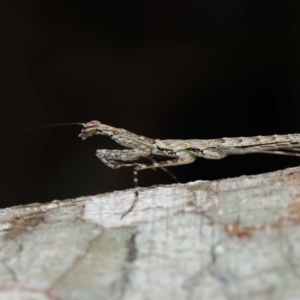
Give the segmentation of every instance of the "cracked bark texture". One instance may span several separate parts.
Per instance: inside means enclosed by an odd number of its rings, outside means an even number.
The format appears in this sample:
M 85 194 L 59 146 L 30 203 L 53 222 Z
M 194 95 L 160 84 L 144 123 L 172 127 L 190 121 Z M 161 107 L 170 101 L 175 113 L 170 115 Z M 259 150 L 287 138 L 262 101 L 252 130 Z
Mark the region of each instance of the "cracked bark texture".
M 41 204 L 37 203 L 0 210 L 0 299 L 36 300 L 40 299 L 67 300 L 124 299 L 300 299 L 300 168 L 293 168 L 272 173 L 207 182 L 203 181 L 142 189 L 138 203 L 134 210 L 123 219 L 119 218 L 130 206 L 134 198 L 132 190 Z

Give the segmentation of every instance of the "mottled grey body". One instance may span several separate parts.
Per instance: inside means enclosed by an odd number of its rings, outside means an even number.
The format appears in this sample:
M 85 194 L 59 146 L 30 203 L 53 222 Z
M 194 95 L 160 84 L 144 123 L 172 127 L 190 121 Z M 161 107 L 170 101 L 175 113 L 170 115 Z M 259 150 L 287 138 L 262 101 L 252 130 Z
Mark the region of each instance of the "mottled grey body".
M 265 153 L 295 156 L 300 156 L 300 153 L 296 152 L 300 150 L 300 134 L 292 134 L 263 136 L 213 139 L 199 140 L 195 139 L 191 140 L 165 140 L 153 139 L 138 135 L 123 129 L 116 128 L 103 124 L 98 121 L 93 121 L 82 124 L 84 128 L 79 136 L 84 140 L 89 137 L 95 135 L 104 135 L 108 136 L 119 144 L 130 149 L 116 150 L 101 149 L 96 151 L 96 155 L 103 163 L 112 168 L 117 168 L 127 166 L 134 166 L 134 180 L 136 188 L 138 187 L 137 171 L 152 168 L 161 168 L 170 175 L 172 175 L 165 167 L 181 165 L 191 163 L 198 157 L 202 157 L 208 159 L 221 159 L 231 154 L 238 155 L 253 153 Z M 150 164 L 142 164 L 135 162 L 141 158 L 148 158 L 153 162 Z M 171 158 L 158 163 L 152 159 L 155 156 Z M 132 210 L 136 201 L 135 201 L 132 207 L 125 214 Z
M 153 139 L 138 135 L 123 129 L 116 128 L 102 124 L 98 121 L 93 121 L 83 124 L 84 128 L 79 136 L 83 139 L 93 135 L 106 135 L 121 145 L 130 149 L 118 150 L 97 150 L 96 156 L 100 159 L 107 165 L 112 168 L 118 168 L 124 166 L 134 166 L 139 170 L 151 168 L 175 166 L 175 165 L 191 163 L 198 157 L 202 157 L 208 159 L 221 159 L 231 154 L 265 153 L 269 153 L 298 156 L 298 153 L 284 152 L 288 150 L 295 151 L 300 150 L 300 134 L 292 134 L 263 136 L 213 139 L 199 140 L 195 139 L 191 140 L 165 140 Z M 173 158 L 159 163 L 154 163 L 149 165 L 134 163 L 126 163 L 135 161 L 143 157 L 149 157 L 152 156 L 163 156 Z

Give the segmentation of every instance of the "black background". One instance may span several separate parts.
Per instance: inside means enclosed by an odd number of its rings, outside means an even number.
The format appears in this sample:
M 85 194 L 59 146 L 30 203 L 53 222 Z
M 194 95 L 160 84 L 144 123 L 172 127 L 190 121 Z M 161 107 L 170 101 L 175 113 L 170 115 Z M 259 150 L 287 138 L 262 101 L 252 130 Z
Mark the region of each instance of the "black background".
M 194 139 L 291 133 L 300 132 L 300 95 L 299 91 L 300 67 L 299 1 L 247 1 L 243 0 L 211 1 L 194 0 L 180 1 L 72 1 L 1 1 L 0 8 L 1 39 L 0 74 L 0 109 L 1 135 L 32 127 L 56 123 L 75 122 L 85 122 L 96 119 L 105 124 L 126 129 L 145 136 L 163 139 Z M 107 138 L 101 136 L 82 141 L 77 136 L 82 128 L 78 126 L 41 129 L 1 139 L 0 195 L 2 207 L 23 203 L 40 202 L 95 194 L 133 187 L 132 170 L 128 168 L 112 170 L 101 163 L 94 155 L 96 149 L 121 148 Z M 253 155 L 231 157 L 218 161 L 199 159 L 193 165 L 171 168 L 181 181 L 216 179 L 275 170 L 299 164 L 299 160 L 287 156 Z M 148 170 L 140 173 L 140 185 L 146 186 L 173 182 L 162 172 Z

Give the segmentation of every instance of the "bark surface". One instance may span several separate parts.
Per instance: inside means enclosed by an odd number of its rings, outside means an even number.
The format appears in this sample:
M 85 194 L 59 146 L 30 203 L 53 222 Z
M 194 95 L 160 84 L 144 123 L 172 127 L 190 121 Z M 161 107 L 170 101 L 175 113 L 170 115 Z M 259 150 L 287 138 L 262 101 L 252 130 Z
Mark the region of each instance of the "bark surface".
M 141 189 L 138 205 L 124 219 L 119 218 L 130 206 L 135 197 L 132 190 L 41 204 L 37 203 L 0 210 L 0 299 L 41 300 L 150 299 L 278 299 L 300 299 L 300 168 L 293 168 L 272 173 L 207 182 L 202 181 Z

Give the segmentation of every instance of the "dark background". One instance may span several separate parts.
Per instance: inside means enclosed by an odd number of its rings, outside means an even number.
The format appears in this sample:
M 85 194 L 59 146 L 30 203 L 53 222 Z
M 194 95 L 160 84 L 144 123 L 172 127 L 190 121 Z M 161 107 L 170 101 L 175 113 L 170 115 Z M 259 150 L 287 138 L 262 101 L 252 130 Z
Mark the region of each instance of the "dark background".
M 180 1 L 75 1 L 28 0 L 24 1 L 1 1 L 0 8 L 1 39 L 0 62 L 0 109 L 1 135 L 32 127 L 56 123 L 75 122 L 85 122 L 96 119 L 105 124 L 123 128 L 142 135 L 162 139 L 194 139 L 291 133 L 300 132 L 300 62 L 299 1 L 194 0 Z M 97 137 L 82 141 L 77 136 L 82 128 L 78 126 L 41 129 L 1 139 L 0 172 L 0 184 L 1 206 L 38 202 L 109 192 L 133 187 L 132 170 L 128 168 L 112 170 L 101 163 L 94 155 L 96 149 L 121 148 L 106 137 Z M 231 157 L 218 161 L 199 159 L 193 165 L 171 168 L 181 181 L 216 179 L 270 171 L 300 164 L 298 159 L 287 157 L 257 154 L 253 155 Z M 148 170 L 140 173 L 140 185 L 146 186 L 173 182 L 163 172 Z

